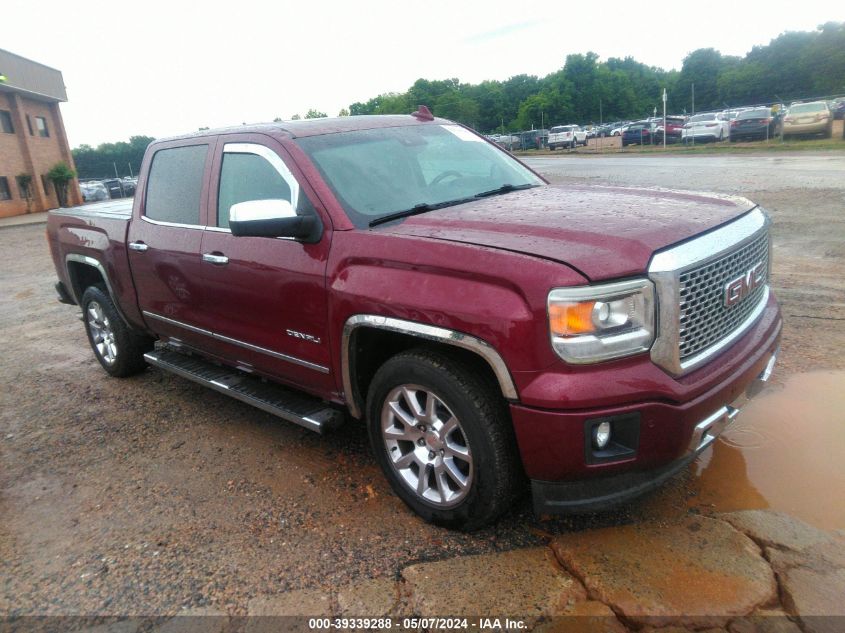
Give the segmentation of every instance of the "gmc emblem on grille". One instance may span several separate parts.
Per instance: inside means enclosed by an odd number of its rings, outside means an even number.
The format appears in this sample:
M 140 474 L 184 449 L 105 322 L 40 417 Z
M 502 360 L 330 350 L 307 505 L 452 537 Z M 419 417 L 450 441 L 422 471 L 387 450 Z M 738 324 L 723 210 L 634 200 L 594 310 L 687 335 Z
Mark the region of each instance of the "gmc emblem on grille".
M 749 270 L 742 276 L 735 279 L 727 283 L 724 287 L 723 303 L 725 307 L 731 307 L 737 304 L 765 282 L 765 266 L 763 262 L 759 262 Z

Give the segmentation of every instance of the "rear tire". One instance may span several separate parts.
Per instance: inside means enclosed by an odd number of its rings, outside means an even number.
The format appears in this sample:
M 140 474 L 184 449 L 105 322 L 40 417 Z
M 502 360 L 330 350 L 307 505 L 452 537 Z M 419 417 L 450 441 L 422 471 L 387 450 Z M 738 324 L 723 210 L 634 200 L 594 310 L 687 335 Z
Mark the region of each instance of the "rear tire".
M 98 361 L 106 372 L 115 377 L 127 377 L 141 372 L 147 367 L 143 354 L 153 348 L 153 339 L 133 331 L 128 327 L 119 314 L 107 292 L 102 287 L 90 286 L 83 294 L 81 304 L 85 329 L 90 344 Z
M 473 530 L 490 523 L 510 507 L 522 480 L 522 472 L 515 449 L 516 444 L 506 406 L 500 394 L 465 363 L 442 353 L 425 350 L 413 350 L 395 355 L 377 371 L 368 389 L 367 414 L 369 437 L 376 459 L 394 491 L 410 508 L 428 522 L 455 529 Z

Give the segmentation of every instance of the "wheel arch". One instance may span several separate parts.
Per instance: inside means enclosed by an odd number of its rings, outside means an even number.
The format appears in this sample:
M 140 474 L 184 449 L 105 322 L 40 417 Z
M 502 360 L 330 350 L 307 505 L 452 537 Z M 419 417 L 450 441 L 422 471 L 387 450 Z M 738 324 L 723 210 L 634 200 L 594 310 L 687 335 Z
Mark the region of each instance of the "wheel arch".
M 101 262 L 93 257 L 73 253 L 66 256 L 65 262 L 71 293 L 78 306 L 82 307 L 82 296 L 86 288 L 93 285 L 103 285 L 118 313 L 125 323 L 130 324 L 121 310 L 107 273 Z
M 504 399 L 514 401 L 518 399 L 516 387 L 504 360 L 492 345 L 474 336 L 441 327 L 395 318 L 372 315 L 355 315 L 348 318 L 343 329 L 341 357 L 343 387 L 347 405 L 352 416 L 356 418 L 363 417 L 366 391 L 370 381 L 377 370 L 387 359 L 399 352 L 415 347 L 438 349 L 453 355 L 457 355 L 476 368 L 501 394 Z M 368 352 L 366 356 L 358 352 L 365 347 Z

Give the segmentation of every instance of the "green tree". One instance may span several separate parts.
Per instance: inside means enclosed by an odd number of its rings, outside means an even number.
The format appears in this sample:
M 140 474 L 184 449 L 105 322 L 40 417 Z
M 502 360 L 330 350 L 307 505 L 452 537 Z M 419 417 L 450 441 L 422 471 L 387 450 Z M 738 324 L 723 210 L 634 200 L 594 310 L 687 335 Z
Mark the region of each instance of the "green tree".
M 348 109 L 344 108 L 342 108 L 338 113 L 337 117 L 346 117 L 350 116 L 350 113 Z
M 60 207 L 65 207 L 67 204 L 67 189 L 68 185 L 78 174 L 64 162 L 61 161 L 54 164 L 48 172 L 47 177 L 54 185 L 57 195 L 58 202 Z
M 309 109 L 305 115 L 305 119 L 325 118 L 328 116 L 326 113 L 313 109 Z
M 27 213 L 31 213 L 32 189 L 31 191 L 32 176 L 27 173 L 21 173 L 16 176 L 17 184 L 27 203 Z

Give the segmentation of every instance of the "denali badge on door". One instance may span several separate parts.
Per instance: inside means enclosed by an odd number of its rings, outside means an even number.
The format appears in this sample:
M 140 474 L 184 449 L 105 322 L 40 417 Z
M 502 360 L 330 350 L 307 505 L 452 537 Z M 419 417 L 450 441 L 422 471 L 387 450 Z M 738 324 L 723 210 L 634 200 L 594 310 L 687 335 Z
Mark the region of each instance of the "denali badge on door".
M 750 269 L 746 274 L 727 283 L 724 288 L 724 307 L 731 307 L 738 303 L 765 282 L 765 266 L 763 262 L 758 262 L 755 266 Z

